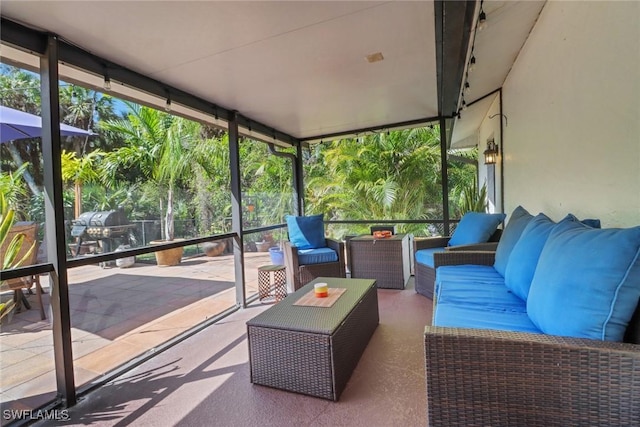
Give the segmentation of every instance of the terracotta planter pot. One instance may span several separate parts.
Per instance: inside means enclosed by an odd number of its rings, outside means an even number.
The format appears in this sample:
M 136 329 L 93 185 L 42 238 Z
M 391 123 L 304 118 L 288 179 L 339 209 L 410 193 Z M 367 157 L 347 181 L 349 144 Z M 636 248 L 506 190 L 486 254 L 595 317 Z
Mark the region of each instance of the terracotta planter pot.
M 208 256 L 213 257 L 221 255 L 225 251 L 226 245 L 226 241 L 216 241 L 214 242 L 206 242 L 202 244 L 202 248 L 204 253 Z
M 257 242 L 255 243 L 257 251 L 260 252 L 267 252 L 271 246 L 272 245 L 271 242 L 265 241 L 261 241 L 263 242 Z
M 180 264 L 182 257 L 184 249 L 183 247 L 179 247 L 155 252 L 156 260 L 158 266 L 172 266 Z M 150 241 L 151 246 L 168 242 L 164 240 L 159 240 L 157 241 Z M 175 239 L 172 241 L 179 241 L 185 239 Z

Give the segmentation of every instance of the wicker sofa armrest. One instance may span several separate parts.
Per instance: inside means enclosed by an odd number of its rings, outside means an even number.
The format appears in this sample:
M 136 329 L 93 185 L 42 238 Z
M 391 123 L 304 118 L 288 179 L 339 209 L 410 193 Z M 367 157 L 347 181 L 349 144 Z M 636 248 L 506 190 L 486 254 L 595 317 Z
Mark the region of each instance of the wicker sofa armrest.
M 487 242 L 485 243 L 472 244 L 451 246 L 445 247 L 445 250 L 450 251 L 496 251 L 499 242 Z
M 414 239 L 414 252 L 423 249 L 446 247 L 448 244 L 450 237 L 430 237 L 426 238 L 422 237 L 418 237 Z
M 435 268 L 446 265 L 461 265 L 465 264 L 488 265 L 493 265 L 495 261 L 495 251 L 444 251 L 440 252 L 434 253 L 434 266 Z
M 508 425 L 546 426 L 587 425 L 640 425 L 640 345 L 570 338 L 546 335 L 475 329 L 449 328 L 426 326 L 425 331 L 425 352 L 429 426 Z

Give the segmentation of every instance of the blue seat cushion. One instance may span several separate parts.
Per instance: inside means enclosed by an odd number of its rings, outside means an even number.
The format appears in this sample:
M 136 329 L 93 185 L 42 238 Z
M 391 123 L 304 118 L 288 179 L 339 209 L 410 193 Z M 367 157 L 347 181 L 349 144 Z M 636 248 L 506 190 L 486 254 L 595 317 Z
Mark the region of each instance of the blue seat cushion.
M 338 254 L 334 250 L 327 247 L 322 248 L 306 249 L 298 250 L 298 261 L 300 265 L 317 264 L 323 263 L 334 262 L 338 261 Z
M 436 284 L 445 281 L 467 281 L 469 280 L 478 283 L 484 283 L 504 285 L 504 279 L 492 266 L 480 265 L 451 265 L 438 267 L 436 271 Z
M 542 333 L 529 318 L 526 313 L 507 310 L 497 310 L 490 307 L 485 307 L 478 305 L 450 303 L 441 303 L 437 302 L 435 309 L 433 323 L 434 326 L 461 328 L 486 329 L 521 332 Z
M 432 248 L 422 249 L 415 252 L 415 262 L 434 268 L 434 258 L 433 254 L 436 252 L 444 252 L 446 248 L 442 247 L 438 247 L 436 248 Z
M 449 241 L 448 246 L 483 243 L 488 241 L 491 236 L 496 230 L 500 223 L 505 219 L 506 215 L 502 213 L 496 213 L 492 214 L 475 212 L 467 212 L 462 217 Z
M 627 327 L 640 298 L 640 227 L 621 229 L 595 229 L 575 221 L 563 221 L 554 228 L 542 250 L 527 302 L 527 311 L 534 324 L 547 334 L 588 338 L 610 341 L 622 341 Z
M 528 211 L 521 206 L 517 206 L 513 211 L 501 236 L 496 250 L 494 268 L 503 276 L 505 277 L 508 260 L 513 249 L 520 237 L 525 227 L 533 217 Z
M 326 242 L 324 232 L 323 214 L 308 216 L 299 216 L 285 215 L 288 228 L 289 239 L 292 245 L 300 249 L 309 249 L 326 247 Z
M 475 306 L 482 308 L 501 311 L 513 311 L 521 313 L 526 313 L 526 302 L 512 293 L 511 291 L 502 284 L 496 283 L 482 283 L 470 281 L 462 282 L 450 282 L 444 281 L 439 284 L 436 296 L 437 304 L 446 303 Z

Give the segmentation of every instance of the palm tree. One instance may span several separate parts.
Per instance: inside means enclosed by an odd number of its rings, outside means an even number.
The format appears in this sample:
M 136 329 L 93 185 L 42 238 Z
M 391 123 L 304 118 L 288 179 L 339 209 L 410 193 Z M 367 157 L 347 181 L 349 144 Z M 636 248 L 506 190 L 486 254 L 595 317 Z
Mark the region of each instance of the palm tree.
M 335 141 L 325 146 L 317 146 L 308 160 L 308 174 L 307 199 L 310 212 L 322 212 L 335 219 L 425 219 L 437 213 L 441 200 L 438 182 L 440 178 L 440 151 L 437 131 L 429 128 L 419 128 L 365 136 L 360 138 Z
M 62 165 L 62 179 L 74 182 L 75 206 L 74 214 L 77 219 L 82 212 L 82 185 L 85 183 L 97 182 L 99 179 L 98 165 L 101 158 L 105 154 L 100 150 L 96 150 L 82 157 L 78 158 L 75 152 L 67 152 L 63 150 L 61 157 Z
M 169 241 L 174 239 L 174 195 L 177 185 L 188 176 L 194 163 L 193 148 L 198 139 L 200 124 L 146 107 L 127 102 L 130 111 L 126 118 L 106 121 L 100 126 L 107 132 L 118 135 L 125 139 L 125 146 L 106 154 L 103 167 L 104 177 L 110 183 L 122 181 L 125 173 L 134 168 L 140 172 L 138 180 L 152 180 L 166 190 L 166 207 L 164 233 L 164 238 Z

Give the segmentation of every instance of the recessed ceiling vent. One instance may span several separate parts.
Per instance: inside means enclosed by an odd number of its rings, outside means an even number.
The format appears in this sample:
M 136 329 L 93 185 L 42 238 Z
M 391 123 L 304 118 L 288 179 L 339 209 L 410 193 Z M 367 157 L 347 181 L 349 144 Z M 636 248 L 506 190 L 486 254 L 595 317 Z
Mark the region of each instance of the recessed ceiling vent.
M 377 53 L 370 54 L 366 56 L 366 60 L 370 63 L 378 62 L 384 60 L 383 54 L 380 52 L 375 52 Z

